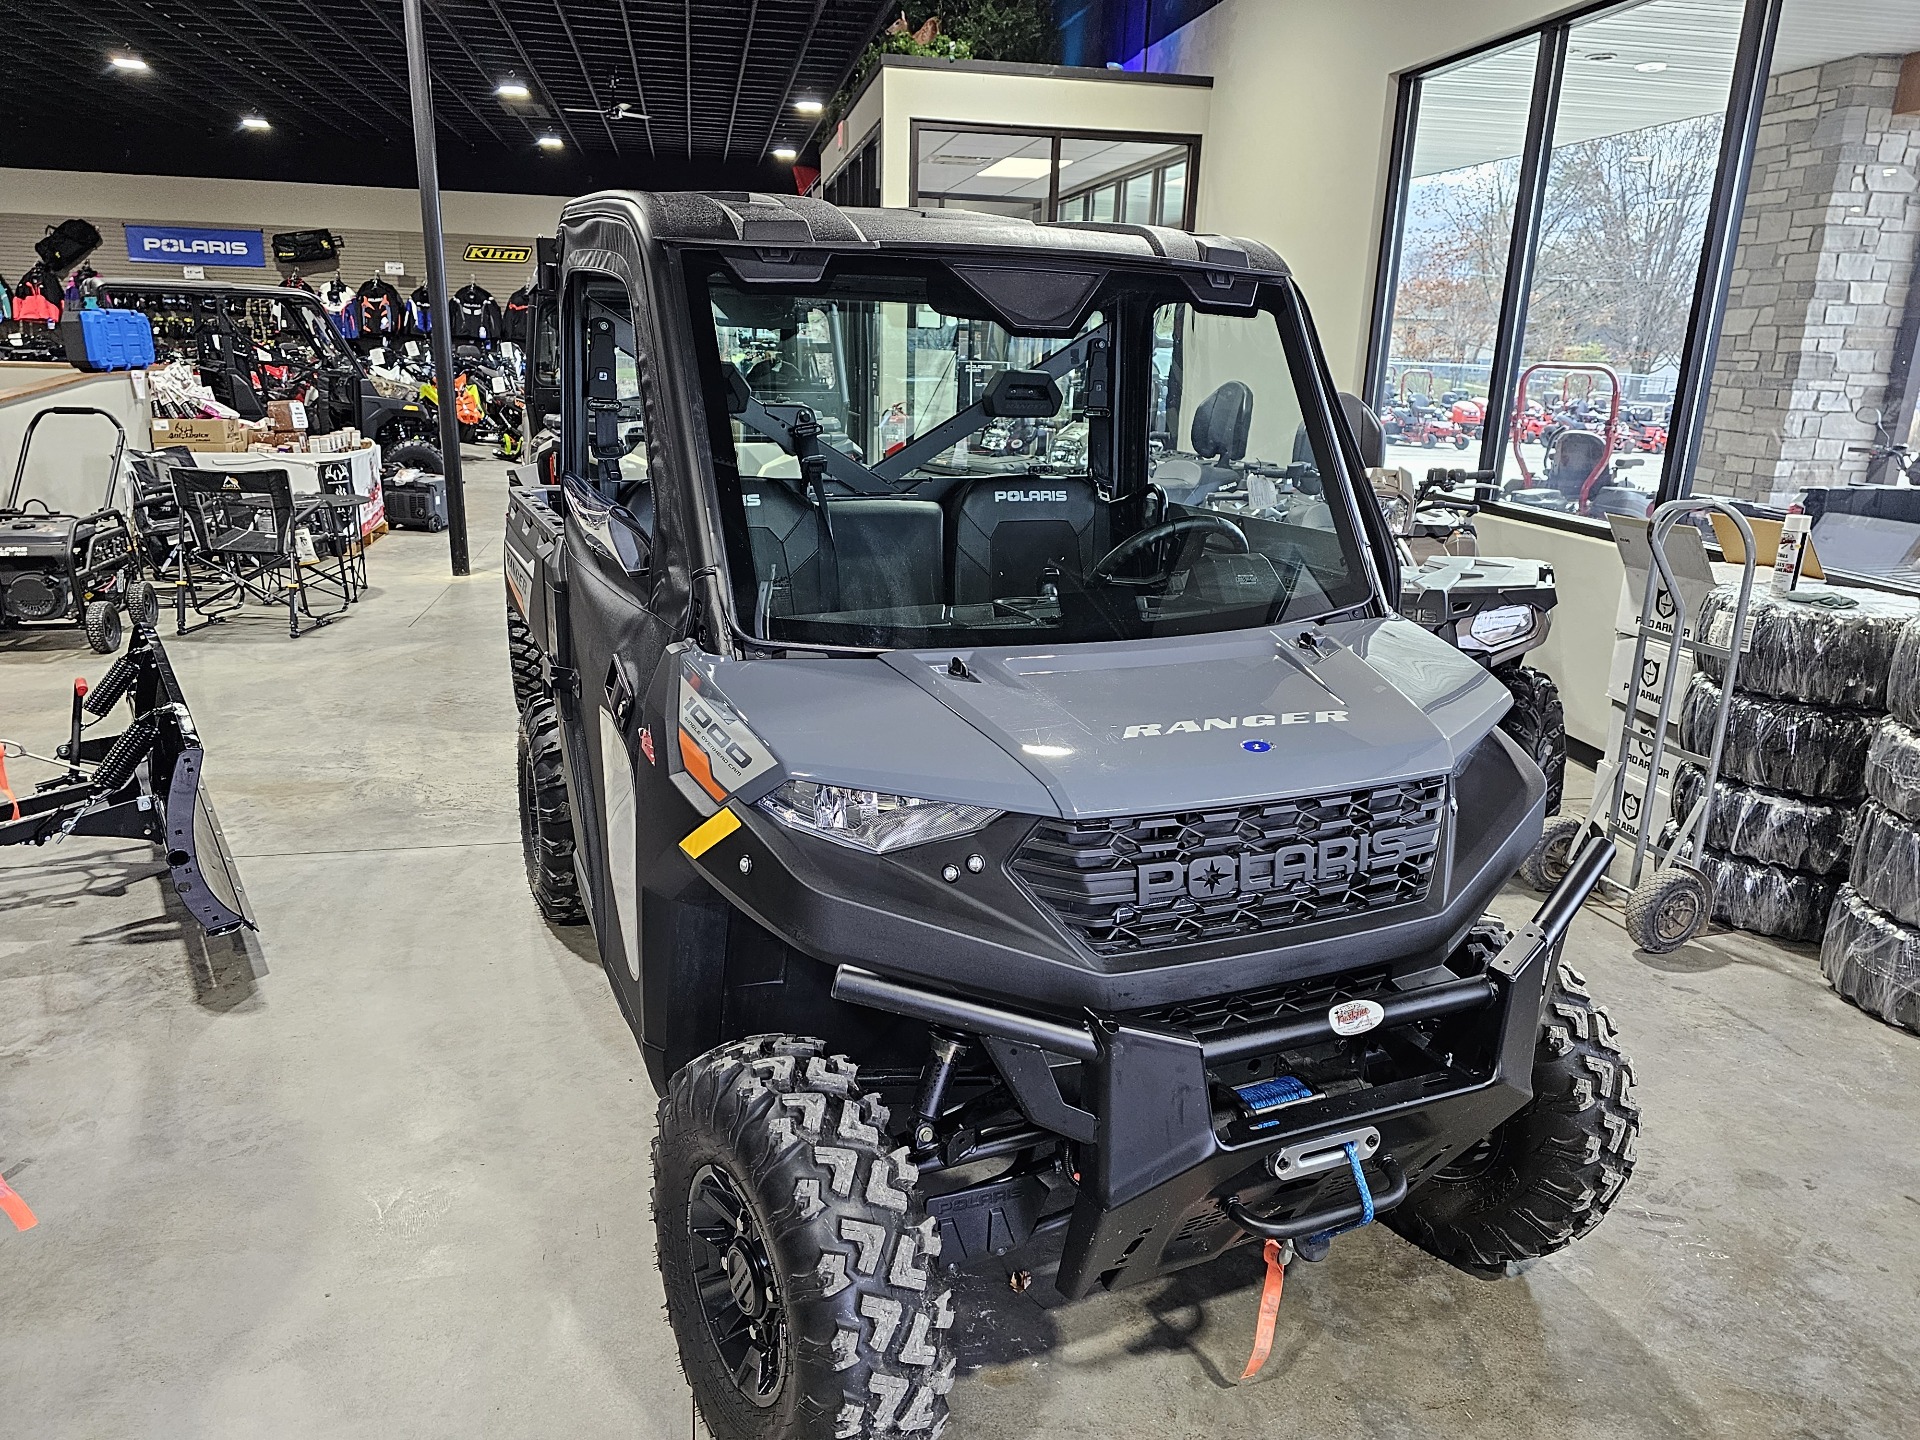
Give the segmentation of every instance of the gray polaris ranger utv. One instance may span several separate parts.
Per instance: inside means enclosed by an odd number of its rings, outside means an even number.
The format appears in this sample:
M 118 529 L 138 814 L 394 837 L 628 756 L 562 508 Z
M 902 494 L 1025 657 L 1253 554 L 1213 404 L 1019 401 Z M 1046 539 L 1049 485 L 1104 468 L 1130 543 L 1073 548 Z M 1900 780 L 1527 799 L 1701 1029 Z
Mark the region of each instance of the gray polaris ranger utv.
M 520 794 L 531 887 L 550 919 L 586 921 L 661 1096 L 652 1199 L 669 1312 L 700 1412 L 722 1440 L 938 1432 L 954 1376 L 952 1268 L 1031 1268 L 1068 1297 L 1148 1280 L 1266 1237 L 1320 1256 L 1331 1234 L 1375 1216 L 1440 1259 L 1491 1277 L 1584 1235 L 1615 1200 L 1631 1169 L 1638 1114 L 1610 1024 L 1558 953 L 1569 920 L 1611 852 L 1594 838 L 1531 924 L 1511 935 L 1483 911 L 1542 831 L 1543 775 L 1497 727 L 1510 696 L 1487 669 L 1396 613 L 1399 568 L 1300 299 L 1279 257 L 1254 243 L 1135 226 L 1041 225 L 960 213 L 845 210 L 792 196 L 597 194 L 567 206 L 549 279 L 560 317 L 558 484 L 511 491 L 506 570 L 522 715 Z

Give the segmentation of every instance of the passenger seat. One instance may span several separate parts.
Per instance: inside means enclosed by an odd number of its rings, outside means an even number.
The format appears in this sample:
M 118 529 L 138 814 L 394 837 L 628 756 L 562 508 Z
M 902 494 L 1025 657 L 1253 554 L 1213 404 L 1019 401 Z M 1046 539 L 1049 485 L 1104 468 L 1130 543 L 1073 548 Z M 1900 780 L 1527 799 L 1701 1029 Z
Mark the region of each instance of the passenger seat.
M 1106 515 L 1093 484 L 1081 477 L 1036 478 L 1018 477 L 973 479 L 953 496 L 951 563 L 953 601 L 956 605 L 983 604 L 998 598 L 1039 595 L 1043 570 L 1055 561 L 1069 574 L 1082 579 L 1105 552 Z
M 940 507 L 932 501 L 861 497 L 831 498 L 831 546 L 817 510 L 791 486 L 772 479 L 742 478 L 741 489 L 757 584 L 773 578 L 775 588 L 768 611 L 775 615 L 938 606 L 942 603 L 944 520 Z

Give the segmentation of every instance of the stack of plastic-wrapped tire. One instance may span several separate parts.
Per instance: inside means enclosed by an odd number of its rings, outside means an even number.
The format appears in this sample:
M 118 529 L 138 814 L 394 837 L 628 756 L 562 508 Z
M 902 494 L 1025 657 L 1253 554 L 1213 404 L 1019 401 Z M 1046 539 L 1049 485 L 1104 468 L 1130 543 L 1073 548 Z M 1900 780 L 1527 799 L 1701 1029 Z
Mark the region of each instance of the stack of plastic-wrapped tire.
M 1750 647 L 1741 655 L 1728 714 L 1711 826 L 1702 849 L 1701 862 L 1715 893 L 1715 919 L 1740 929 L 1792 940 L 1819 941 L 1849 868 L 1858 813 L 1866 793 L 1867 754 L 1886 711 L 1892 657 L 1915 607 L 1908 598 L 1858 590 L 1841 592 L 1807 582 L 1790 597 L 1756 589 L 1752 602 Z M 1726 664 L 1703 655 L 1681 712 L 1681 744 L 1699 755 L 1709 755 Z M 1701 624 L 1708 640 L 1723 647 L 1731 643 L 1736 594 L 1726 586 L 1706 600 Z M 1704 774 L 1684 767 L 1675 778 L 1673 812 L 1684 818 L 1700 795 Z M 1853 604 L 1843 608 L 1824 601 L 1840 593 Z
M 1860 810 L 1849 882 L 1841 887 L 1831 910 L 1822 949 L 1822 968 L 1831 985 L 1844 997 L 1886 1021 L 1920 1032 L 1920 619 L 1908 625 L 1893 655 L 1887 687 L 1888 717 L 1879 725 L 1869 744 L 1865 770 L 1866 803 Z

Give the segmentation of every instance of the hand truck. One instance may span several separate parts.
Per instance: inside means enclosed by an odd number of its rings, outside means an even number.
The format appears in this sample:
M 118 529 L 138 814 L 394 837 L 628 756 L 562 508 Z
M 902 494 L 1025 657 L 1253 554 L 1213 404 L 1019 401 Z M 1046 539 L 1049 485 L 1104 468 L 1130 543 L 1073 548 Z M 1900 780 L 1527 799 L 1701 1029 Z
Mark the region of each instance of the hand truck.
M 1671 500 L 1654 510 L 1647 535 L 1652 558 L 1638 619 L 1624 716 L 1608 782 L 1598 787 L 1587 816 L 1563 818 L 1549 826 L 1521 869 L 1522 878 L 1539 890 L 1552 889 L 1587 835 L 1633 841 L 1625 884 L 1603 875 L 1596 889 L 1625 898 L 1625 926 L 1638 947 L 1652 954 L 1670 952 L 1700 933 L 1712 917 L 1714 895 L 1701 860 L 1710 826 L 1729 713 L 1746 635 L 1755 577 L 1754 541 L 1746 517 L 1731 503 L 1713 496 Z M 1683 518 L 1714 510 L 1730 516 L 1741 534 L 1746 553 L 1727 645 L 1709 641 L 1677 582 L 1666 551 L 1666 539 Z M 1713 656 L 1724 663 L 1709 752 L 1704 757 L 1668 743 L 1682 652 Z M 1670 834 L 1653 832 L 1659 774 L 1668 755 L 1704 770 L 1698 798 Z M 1640 728 L 1639 680 L 1650 643 L 1666 645 L 1669 655 L 1651 734 Z M 1673 599 L 1672 635 L 1666 635 L 1659 614 L 1662 590 Z M 1645 774 L 1629 784 L 1629 755 Z

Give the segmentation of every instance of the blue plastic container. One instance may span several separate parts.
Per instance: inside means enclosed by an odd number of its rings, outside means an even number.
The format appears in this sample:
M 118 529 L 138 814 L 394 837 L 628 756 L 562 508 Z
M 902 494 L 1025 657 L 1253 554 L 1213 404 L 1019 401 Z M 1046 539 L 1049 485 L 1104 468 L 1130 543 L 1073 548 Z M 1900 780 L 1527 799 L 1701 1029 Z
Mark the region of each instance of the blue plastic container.
M 90 309 L 71 314 L 59 324 L 69 363 L 76 368 L 89 371 L 104 371 L 143 368 L 155 362 L 155 349 L 151 322 L 143 312 L 129 309 Z

